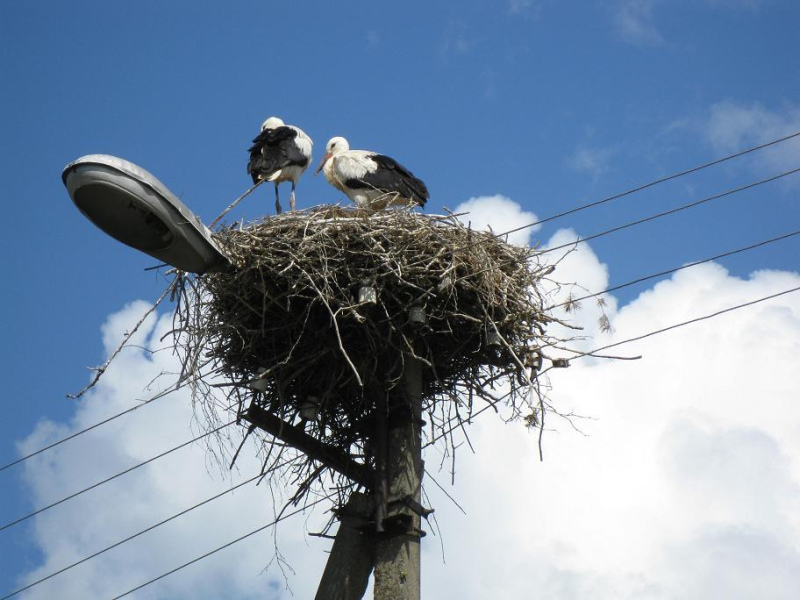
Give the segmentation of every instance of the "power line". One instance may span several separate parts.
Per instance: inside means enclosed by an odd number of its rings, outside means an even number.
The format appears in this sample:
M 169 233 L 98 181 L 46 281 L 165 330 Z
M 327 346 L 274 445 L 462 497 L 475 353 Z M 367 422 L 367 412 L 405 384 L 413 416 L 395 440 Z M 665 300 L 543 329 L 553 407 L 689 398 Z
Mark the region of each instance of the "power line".
M 320 498 L 292 512 L 282 515 L 273 521 L 223 545 L 183 564 L 136 587 L 131 589 L 124 593 L 111 599 L 118 600 L 131 594 L 164 578 L 214 554 L 273 526 L 282 521 L 302 512 L 308 508 L 334 497 L 332 494 L 327 496 Z
M 0 599 L 6 600 L 49 579 L 156 528 L 255 480 L 262 475 L 258 475 L 178 513 L 114 544 L 43 578 Z M 602 351 L 628 343 L 651 337 L 655 335 L 747 307 L 800 290 L 800 286 L 720 310 L 706 315 L 682 322 L 641 335 L 601 347 L 580 356 L 590 356 Z M 291 513 L 282 516 L 274 521 L 182 565 L 118 596 L 114 600 L 122 598 L 207 557 L 272 526 L 332 496 L 327 496 Z M 747 247 L 748 249 L 800 233 L 800 231 Z M 234 422 L 230 422 L 200 437 L 204 437 Z M 492 404 L 477 412 L 475 416 L 492 406 Z M 142 465 L 170 452 L 168 452 L 147 461 Z M 739 252 L 745 249 L 740 249 L 732 252 Z M 194 442 L 199 438 L 186 443 Z M 113 477 L 126 473 L 124 472 Z
M 745 155 L 789 140 L 800 136 L 800 131 L 740 151 L 733 154 L 710 161 L 688 169 L 665 176 L 616 194 L 599 199 L 550 216 L 497 234 L 493 233 L 487 237 L 448 251 L 449 254 L 464 250 L 486 242 L 490 239 L 496 239 L 502 237 L 591 208 L 625 197 L 655 186 L 705 169 Z
M 490 238 L 498 238 L 590 208 L 624 197 L 660 184 L 725 162 L 742 156 L 789 140 L 800 136 L 800 132 L 797 132 L 702 164 L 652 181 L 627 190 L 562 212 L 497 234 L 492 234 Z M 574 242 L 546 250 L 545 253 L 594 239 L 610 233 L 670 214 L 701 203 L 753 187 L 796 172 L 800 169 L 796 169 L 765 180 L 757 182 L 681 207 L 606 231 L 594 235 L 588 238 L 583 238 Z M 108 422 L 135 410 L 162 396 L 157 396 L 145 402 L 120 413 L 25 456 L 0 467 L 2 471 Z M 453 253 L 486 242 L 485 238 L 449 251 Z
M 516 228 L 498 235 L 507 235 L 572 214 L 639 192 L 662 183 L 682 177 L 745 155 L 800 136 L 800 131 L 732 154 L 655 180 L 620 193 L 585 204 L 534 222 Z
M 607 198 L 537 221 L 498 233 L 492 233 L 479 239 L 446 251 L 450 255 L 511 234 L 579 211 L 635 192 L 657 184 L 742 155 L 785 140 L 800 136 L 799 132 L 789 136 L 741 152 L 673 175 Z M 688 203 L 660 213 L 615 227 L 581 239 L 539 252 L 539 254 L 544 254 L 592 240 L 615 232 L 651 221 L 727 196 L 797 173 L 800 168 L 796 168 L 776 175 Z M 388 276 L 395 271 L 389 270 L 381 275 Z M 484 269 L 471 274 L 472 276 L 485 272 Z M 422 263 L 412 263 L 407 266 L 414 266 Z
M 92 554 L 77 561 L 25 586 L 14 591 L 7 595 L 3 596 L 0 600 L 6 600 L 20 593 L 36 586 L 48 580 L 109 551 L 190 512 L 254 481 L 262 477 L 262 473 L 244 481 L 213 496 L 140 531 Z
M 694 201 L 677 207 L 600 232 L 599 233 L 551 248 L 544 250 L 539 254 L 545 254 L 592 240 L 615 232 L 651 221 L 728 196 L 765 184 L 796 173 L 800 172 L 800 168 L 796 168 L 791 170 L 735 188 Z
M 592 356 L 599 352 L 628 343 L 641 340 L 668 331 L 701 321 L 710 319 L 723 314 L 747 307 L 794 292 L 800 291 L 800 286 L 766 296 L 760 298 L 711 313 L 706 315 L 682 322 L 641 335 L 601 347 L 586 353 L 582 353 L 578 358 L 582 356 Z
M 602 231 L 598 233 L 537 252 L 537 257 L 558 250 L 570 247 L 574 248 L 578 245 L 607 235 L 673 214 L 728 196 L 756 187 L 799 172 L 800 168 L 796 168 L 770 177 L 700 199 L 659 213 Z M 465 277 L 473 277 L 488 271 L 492 271 L 500 267 L 516 264 L 517 260 L 514 259 L 480 270 L 465 275 Z M 493 235 L 480 241 L 484 242 L 497 236 Z
M 608 345 L 586 352 L 582 353 L 575 351 L 579 355 L 569 360 L 576 360 L 585 356 L 595 356 L 599 352 L 615 347 L 650 337 L 697 322 L 710 319 L 726 313 L 747 307 L 794 292 L 800 291 L 800 286 L 766 296 L 761 298 L 724 309 L 706 315 L 682 322 L 641 335 Z M 453 426 L 448 430 L 436 436 L 424 445 L 425 449 L 463 425 L 461 423 Z M 492 402 L 477 411 L 468 418 L 474 419 L 488 410 L 496 408 L 496 402 Z M 538 374 L 540 375 L 553 367 L 551 367 Z
M 618 199 L 657 185 L 701 170 L 799 136 L 800 131 L 791 135 L 756 146 L 653 181 L 631 189 L 504 232 L 492 236 L 500 237 Z M 549 252 L 593 239 L 652 220 L 771 181 L 795 173 L 800 169 L 795 169 L 773 177 L 691 203 L 647 218 L 632 222 L 568 244 L 549 249 L 544 252 Z M 17 520 L 0 527 L 1 531 L 140 467 L 213 433 L 233 423 L 229 423 L 111 477 Z M 150 403 L 161 396 L 157 396 L 149 400 L 47 446 L 1 467 L 0 471 L 4 470 Z M 798 232 L 789 234 L 750 246 L 649 276 L 587 296 L 582 299 L 602 294 L 643 281 L 753 248 L 798 234 Z M 647 334 L 642 336 L 600 348 L 596 352 L 712 317 L 798 290 L 799 288 L 787 291 L 744 304 Z M 180 569 L 266 528 L 276 523 L 276 521 L 176 569 Z M 116 598 L 121 598 L 175 571 L 174 570 Z M 174 518 L 212 500 L 210 499 L 170 518 Z M 80 562 L 45 578 L 49 578 L 80 563 Z M 125 540 L 100 552 L 104 552 L 126 541 Z M 128 539 L 135 537 L 153 528 L 149 528 Z M 13 595 L 29 588 L 24 588 Z
M 174 452 L 210 435 L 211 435 L 236 422 L 236 420 L 233 420 L 184 443 L 149 459 L 135 465 L 125 470 L 70 495 L 8 523 L 0 527 L 0 531 L 7 529 L 34 516 L 39 514 L 100 486 Z
M 31 453 L 19 458 L 0 467 L 0 472 L 25 461 L 88 432 L 147 405 L 176 391 L 181 388 L 173 387 L 123 411 L 85 428 L 37 450 Z M 224 409 L 227 412 L 238 403 L 234 403 Z
M 175 390 L 170 389 L 127 409 L 108 418 L 50 444 L 33 452 L 0 467 L 0 472 L 25 461 L 29 459 L 92 430 L 138 409 L 143 407 Z
M 751 250 L 795 236 L 800 235 L 800 230 L 792 232 L 740 248 L 695 261 L 673 268 L 648 275 L 617 285 L 607 288 L 599 292 L 589 294 L 547 307 L 546 311 L 566 305 L 576 303 L 591 298 L 603 295 L 629 286 L 696 266 L 747 251 Z
M 650 337 L 697 322 L 710 319 L 723 314 L 747 307 L 794 292 L 800 291 L 800 286 L 766 296 L 744 303 L 724 309 L 699 317 L 679 323 L 635 337 L 601 347 L 588 352 L 578 354 L 573 360 L 587 356 L 593 356 L 598 357 L 596 353 L 618 346 Z M 424 445 L 424 447 L 428 447 L 452 432 L 459 426 L 464 426 L 460 423 L 457 425 L 453 426 L 447 431 L 440 434 Z M 495 408 L 497 403 L 492 401 L 469 417 L 470 420 L 477 418 L 479 415 L 491 408 Z M 549 367 L 538 374 L 539 376 L 554 367 Z M 544 429 L 540 429 L 540 456 L 541 454 L 541 433 Z M 614 358 L 612 357 L 599 357 L 602 358 Z M 543 419 L 540 426 L 543 427 Z

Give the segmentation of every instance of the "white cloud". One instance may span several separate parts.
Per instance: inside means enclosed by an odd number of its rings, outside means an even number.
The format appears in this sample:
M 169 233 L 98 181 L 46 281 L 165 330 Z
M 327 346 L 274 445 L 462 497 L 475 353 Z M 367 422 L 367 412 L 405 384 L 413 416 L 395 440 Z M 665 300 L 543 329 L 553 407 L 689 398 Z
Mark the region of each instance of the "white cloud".
M 800 106 L 790 105 L 781 110 L 771 110 L 757 103 L 749 104 L 731 101 L 725 101 L 713 104 L 703 128 L 707 140 L 719 154 L 730 153 L 788 135 L 800 131 Z M 800 166 L 800 139 L 796 138 L 758 152 L 751 157 L 757 167 L 768 168 L 776 174 Z
M 800 498 L 800 408 L 796 403 L 795 361 L 800 345 L 800 297 L 793 295 L 633 344 L 627 350 L 645 355 L 643 361 L 576 363 L 552 376 L 552 400 L 563 409 L 593 417 L 577 423 L 588 437 L 574 433 L 566 423 L 551 416 L 548 423 L 558 431 L 545 436 L 545 463 L 537 462 L 536 436 L 514 424 L 505 425 L 488 419 L 474 426 L 471 439 L 478 455 L 461 457 L 455 495 L 468 512 L 467 518 L 452 510 L 440 516 L 450 566 L 442 568 L 437 586 L 452 586 L 451 597 L 476 598 L 488 597 L 480 582 L 491 581 L 500 597 L 525 597 L 533 590 L 546 598 L 790 598 L 800 582 L 800 523 L 795 510 Z M 615 315 L 616 341 L 800 283 L 799 274 L 758 272 L 746 281 L 734 278 L 714 264 L 679 273 L 638 298 Z
M 43 556 L 42 564 L 19 582 L 26 584 L 96 551 L 255 475 L 260 467 L 252 448 L 243 450 L 233 475 L 217 465 L 200 441 L 36 517 L 32 535 Z M 273 520 L 274 516 L 269 486 L 251 484 L 32 589 L 22 597 L 33 599 L 112 597 Z M 198 435 L 204 429 L 201 416 L 194 416 L 189 394 L 182 391 L 164 398 L 26 462 L 25 477 L 32 506 L 42 506 L 150 458 Z M 167 579 L 137 597 L 203 598 L 236 597 L 280 597 L 285 584 L 276 567 L 262 574 L 274 553 L 272 532 L 265 532 Z M 172 352 L 150 352 L 132 346 L 120 354 L 94 390 L 77 403 L 75 417 L 67 424 L 41 423 L 22 445 L 21 451 L 29 451 L 134 405 L 137 399 L 149 396 L 159 388 L 143 391 L 162 371 L 178 372 Z M 302 515 L 278 526 L 280 549 L 295 566 L 302 564 L 305 578 L 292 578 L 291 585 L 298 597 L 312 597 L 316 586 L 308 577 L 316 578 L 323 566 L 325 544 L 297 533 L 327 519 L 319 510 L 305 526 Z M 103 329 L 104 345 L 108 353 L 145 310 L 146 303 L 136 302 L 110 317 Z M 152 350 L 163 345 L 158 340 L 172 328 L 171 315 L 164 315 L 159 319 L 151 318 L 131 343 Z M 263 596 L 269 588 L 277 590 L 272 596 Z
M 800 581 L 800 408 L 797 402 L 796 363 L 800 348 L 800 295 L 793 294 L 618 348 L 616 352 L 644 355 L 639 362 L 576 360 L 570 368 L 551 372 L 551 399 L 560 410 L 590 417 L 576 421 L 585 437 L 551 414 L 546 422 L 545 462 L 539 463 L 536 433 L 487 413 L 469 429 L 476 455 L 458 452 L 455 488 L 448 490 L 469 513 L 464 517 L 434 485 L 427 485 L 442 533 L 446 564 L 435 534 L 423 540 L 423 596 L 473 599 L 526 597 L 619 599 L 794 598 Z M 32 532 L 44 562 L 30 577 L 43 574 L 227 487 L 199 444 L 35 518 Z M 26 598 L 110 597 L 258 526 L 272 518 L 270 494 L 260 488 L 247 488 L 42 585 Z M 176 394 L 25 464 L 32 505 L 43 504 L 192 437 L 190 399 Z M 760 270 L 746 279 L 732 277 L 719 265 L 706 264 L 674 274 L 623 307 L 609 301 L 613 330 L 601 342 L 613 342 L 799 285 L 798 273 Z M 159 582 L 138 598 L 289 597 L 276 570 L 260 575 L 273 549 L 270 534 L 262 534 Z M 124 352 L 93 393 L 77 404 L 75 416 L 68 424 L 43 423 L 25 444 L 27 450 L 129 406 L 136 395 L 160 370 L 176 368 L 170 353 Z M 310 520 L 291 520 L 280 529 L 279 546 L 298 574 L 289 578 L 297 598 L 312 598 L 329 543 L 305 535 L 324 514 Z M 560 261 L 552 277 L 597 291 L 608 284 L 608 269 L 587 245 Z M 508 198 L 497 196 L 467 201 L 483 224 L 502 230 L 536 218 Z M 111 317 L 103 334 L 108 349 L 137 318 L 144 305 L 138 303 Z M 151 348 L 170 326 L 169 315 L 149 323 L 136 342 Z M 434 476 L 447 487 L 450 473 L 436 473 L 439 458 L 433 450 L 425 458 Z M 589 305 L 571 318 L 590 329 L 596 317 Z M 258 468 L 252 453 L 242 452 L 241 477 Z M 548 241 L 550 247 L 575 238 L 575 232 L 561 230 Z
M 520 205 L 507 197 L 499 194 L 490 196 L 473 197 L 458 205 L 454 210 L 455 214 L 468 213 L 459 217 L 462 222 L 471 225 L 473 229 L 491 231 L 497 234 L 514 229 L 526 224 L 535 222 L 539 219 L 534 213 L 522 210 Z M 540 224 L 509 234 L 507 242 L 518 245 L 526 245 L 530 243 L 531 234 L 541 228 Z

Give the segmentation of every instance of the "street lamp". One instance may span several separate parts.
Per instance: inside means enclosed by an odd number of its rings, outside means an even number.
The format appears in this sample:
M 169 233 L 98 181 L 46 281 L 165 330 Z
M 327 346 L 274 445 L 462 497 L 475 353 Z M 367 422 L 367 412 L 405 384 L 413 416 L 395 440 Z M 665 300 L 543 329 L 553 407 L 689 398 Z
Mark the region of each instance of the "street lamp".
M 95 154 L 82 157 L 68 164 L 62 174 L 62 179 L 75 205 L 86 217 L 107 234 L 123 243 L 182 270 L 197 273 L 219 270 L 228 264 L 228 260 L 213 240 L 207 227 L 162 183 L 149 172 L 126 160 L 108 155 Z

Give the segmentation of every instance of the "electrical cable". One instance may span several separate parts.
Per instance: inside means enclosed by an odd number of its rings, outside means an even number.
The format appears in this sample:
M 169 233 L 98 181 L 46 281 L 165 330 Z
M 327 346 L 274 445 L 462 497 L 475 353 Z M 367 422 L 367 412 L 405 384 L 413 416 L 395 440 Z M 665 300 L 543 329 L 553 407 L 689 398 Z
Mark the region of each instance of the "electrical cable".
M 170 388 L 140 403 L 110 417 L 54 442 L 31 453 L 17 459 L 0 467 L 1 471 L 21 463 L 55 447 L 65 442 L 69 441 L 105 424 L 145 406 L 181 388 Z M 226 412 L 230 410 L 238 403 L 234 403 L 223 410 Z
M 795 168 L 770 177 L 697 200 L 671 209 L 606 230 L 590 236 L 544 250 L 539 254 L 545 254 L 592 240 L 615 232 L 651 221 L 728 196 L 765 184 L 796 173 L 800 172 L 800 168 Z
M 543 310 L 548 311 L 563 306 L 576 303 L 591 298 L 599 296 L 646 281 L 716 260 L 751 250 L 795 236 L 800 235 L 800 230 L 792 232 L 753 244 L 681 265 L 681 266 L 661 271 L 648 275 L 617 285 L 607 288 L 599 292 L 589 294 L 547 307 Z
M 665 176 L 616 194 L 596 200 L 550 216 L 500 233 L 492 233 L 490 236 L 447 251 L 450 254 L 473 247 L 492 239 L 496 239 L 542 224 L 631 195 L 655 186 L 702 170 L 768 147 L 799 137 L 800 131 L 737 152 L 733 154 L 710 161 L 694 167 Z
M 585 204 L 551 216 L 492 236 L 496 238 L 504 236 L 627 196 L 654 186 L 701 170 L 799 136 L 799 132 L 655 180 L 620 193 Z M 545 253 L 571 246 L 650 221 L 796 173 L 800 168 L 709 197 L 566 244 L 548 249 Z M 232 421 L 126 470 L 7 524 L 0 526 L 1 531 L 160 458 L 231 425 L 236 421 Z M 632 338 L 602 347 L 582 355 L 589 355 L 726 313 L 800 290 L 798 287 L 725 309 Z M 257 476 L 202 502 L 111 546 L 58 571 L 3 598 L 9 598 L 31 587 L 124 543 L 254 480 Z M 742 248 L 651 275 L 577 299 L 581 300 L 603 294 L 647 280 L 706 262 L 755 248 L 799 234 L 798 231 Z M 287 514 L 272 522 L 143 584 L 115 598 L 117 600 L 261 531 L 322 501 L 324 497 L 303 508 Z M 146 405 L 162 396 L 158 395 L 144 402 L 5 465 L 0 467 L 0 471 L 4 470 Z
M 0 471 L 7 469 L 55 447 L 116 419 L 143 407 L 175 390 L 168 390 L 167 393 L 161 393 L 141 403 L 131 407 L 104 420 L 94 424 L 35 451 L 0 467 Z
M 685 321 L 638 336 L 597 348 L 587 352 L 581 352 L 576 356 L 568 360 L 576 360 L 586 356 L 595 356 L 599 352 L 615 347 L 643 339 L 701 321 L 706 320 L 740 309 L 747 307 L 794 292 L 800 291 L 800 286 L 730 307 L 699 317 Z M 440 433 L 424 444 L 423 449 L 431 446 L 457 429 L 462 424 L 458 423 L 446 431 Z M 496 403 L 487 403 L 484 407 L 478 410 L 470 416 L 470 421 L 488 410 L 496 408 Z M 546 371 L 553 367 L 549 367 Z
M 748 154 L 789 140 L 800 136 L 800 131 L 738 152 L 702 164 L 652 181 L 627 190 L 568 210 L 498 234 L 492 234 L 491 238 L 498 238 L 590 208 L 630 195 L 668 181 L 676 179 Z M 132 411 L 153 401 L 156 397 L 140 404 L 52 444 L 28 455 L 0 467 L 0 472 L 49 449 Z M 562 246 L 566 247 L 604 235 L 620 229 L 633 226 L 640 223 L 634 222 L 590 237 Z M 452 253 L 463 250 L 486 241 L 479 240 L 447 252 Z M 769 179 L 727 192 L 729 194 L 773 180 Z M 796 170 L 774 177 L 776 178 L 796 172 Z M 545 250 L 551 252 L 561 247 Z M 654 216 L 648 220 L 659 218 Z
M 573 248 L 581 244 L 607 235 L 670 215 L 725 197 L 756 187 L 799 172 L 800 167 L 788 171 L 710 196 L 640 219 L 617 226 L 583 238 L 579 238 L 573 241 L 540 251 L 535 256 L 539 256 L 570 247 Z M 473 277 L 482 273 L 495 270 L 500 267 L 515 264 L 516 259 L 512 260 L 467 274 L 466 277 Z
M 127 469 L 59 500 L 15 520 L 0 526 L 0 531 L 5 530 L 32 517 L 63 503 L 100 486 L 137 469 L 208 436 L 211 435 L 236 422 L 236 419 L 226 424 L 220 426 L 201 435 L 149 459 L 135 465 Z
M 800 286 L 786 290 L 724 309 L 699 317 L 682 322 L 641 335 L 601 347 L 586 353 L 581 353 L 577 358 L 584 356 L 593 356 L 599 352 L 625 344 L 643 339 L 691 324 L 710 319 L 726 313 L 750 306 L 794 292 L 800 291 Z
M 576 357 L 592 356 L 602 351 L 646 338 L 691 324 L 706 320 L 794 292 L 800 291 L 800 286 L 772 294 L 666 327 L 635 337 L 601 347 Z M 260 474 L 176 514 L 85 558 L 5 596 L 1 600 L 6 600 L 51 578 L 158 527 L 216 499 L 261 477 Z M 332 496 L 327 496 L 288 514 L 283 515 L 274 521 L 188 562 L 172 570 L 146 582 L 113 599 L 118 600 L 186 567 L 272 526 Z M 171 450 L 133 468 L 146 464 L 172 451 Z M 234 421 L 200 437 L 204 437 L 233 423 Z M 476 416 L 493 405 L 489 405 L 472 416 Z M 129 471 L 125 471 L 105 481 L 109 481 Z M 771 240 L 784 239 L 799 232 Z M 747 248 L 751 248 L 770 242 L 766 241 Z M 185 446 L 184 444 L 174 449 Z
M 155 529 L 202 506 L 211 502 L 262 477 L 261 473 L 219 493 L 201 502 L 179 512 L 165 519 L 138 532 L 58 570 L 42 578 L 12 592 L 0 598 L 0 600 L 6 600 L 22 592 L 32 588 L 52 578 L 101 555 L 121 545 Z
M 187 562 L 136 587 L 129 590 L 121 595 L 116 596 L 111 600 L 119 600 L 135 592 L 183 569 L 239 542 L 269 528 L 274 526 L 278 523 L 304 511 L 309 508 L 326 500 L 333 498 L 336 494 L 330 494 L 293 511 L 289 513 L 282 515 L 273 521 L 250 532 L 200 556 Z
M 617 194 L 585 204 L 517 228 L 511 230 L 498 235 L 507 235 L 572 214 L 590 208 L 636 193 L 665 182 L 679 178 L 742 156 L 789 140 L 800 136 L 800 132 L 796 132 L 789 135 L 752 147 L 718 159 L 666 176 Z

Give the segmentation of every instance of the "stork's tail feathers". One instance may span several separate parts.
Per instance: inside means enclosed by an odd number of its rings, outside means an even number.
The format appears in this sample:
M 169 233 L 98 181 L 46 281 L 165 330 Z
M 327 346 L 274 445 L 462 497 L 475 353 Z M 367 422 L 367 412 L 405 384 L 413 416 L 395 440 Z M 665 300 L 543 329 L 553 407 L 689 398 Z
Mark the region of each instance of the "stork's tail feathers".
M 420 207 L 424 207 L 429 197 L 429 192 L 424 182 L 414 177 L 412 180 L 408 182 L 408 188 L 410 193 L 409 197 L 413 199 Z

